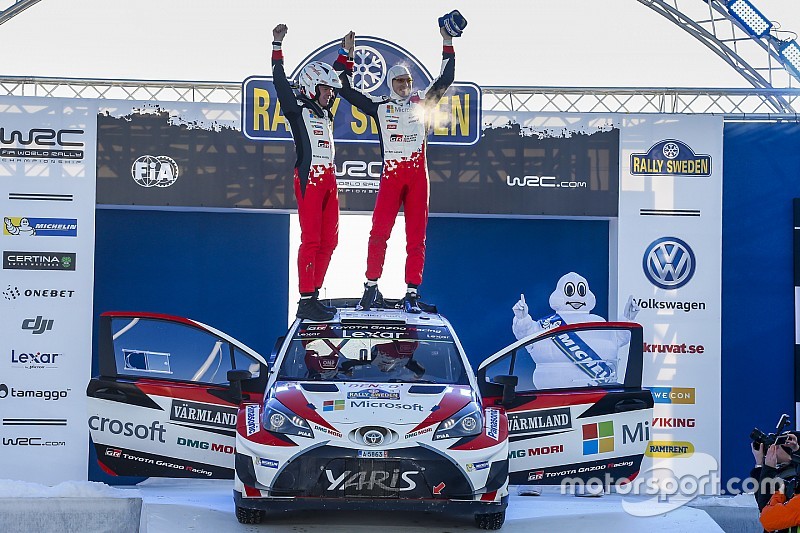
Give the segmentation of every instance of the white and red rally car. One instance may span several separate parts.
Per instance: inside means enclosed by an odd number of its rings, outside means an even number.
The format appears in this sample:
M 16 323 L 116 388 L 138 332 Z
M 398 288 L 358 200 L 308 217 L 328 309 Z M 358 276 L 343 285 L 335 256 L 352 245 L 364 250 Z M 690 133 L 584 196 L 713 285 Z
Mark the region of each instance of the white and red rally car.
M 142 313 L 104 313 L 101 320 L 100 375 L 89 384 L 89 426 L 100 466 L 113 475 L 184 477 L 233 477 L 237 519 L 245 523 L 260 523 L 266 512 L 305 509 L 364 509 L 431 510 L 474 514 L 478 527 L 495 530 L 503 525 L 509 484 L 557 484 L 566 478 L 632 479 L 637 473 L 649 435 L 653 402 L 649 391 L 641 390 L 642 328 L 634 323 L 587 323 L 563 326 L 518 341 L 483 361 L 476 376 L 450 323 L 438 313 L 407 314 L 396 310 L 357 311 L 341 307 L 333 321 L 318 323 L 298 319 L 278 342 L 269 361 L 225 334 L 200 323 L 182 318 Z M 539 349 L 563 351 L 565 365 L 601 365 L 608 371 L 557 390 L 535 390 L 533 354 Z

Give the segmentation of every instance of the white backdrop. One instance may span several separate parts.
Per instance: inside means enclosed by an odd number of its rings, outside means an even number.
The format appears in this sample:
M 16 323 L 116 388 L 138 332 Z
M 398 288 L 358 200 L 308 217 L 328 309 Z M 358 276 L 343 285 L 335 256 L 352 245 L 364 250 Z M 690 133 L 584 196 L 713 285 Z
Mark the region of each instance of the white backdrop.
M 96 101 L 4 97 L 0 99 L 0 210 L 3 226 L 0 244 L 3 252 L 0 309 L 0 437 L 0 477 L 48 483 L 87 479 L 88 435 L 86 424 L 86 387 L 90 377 L 94 266 L 96 146 Z M 21 220 L 26 217 L 30 226 L 40 225 L 35 235 Z

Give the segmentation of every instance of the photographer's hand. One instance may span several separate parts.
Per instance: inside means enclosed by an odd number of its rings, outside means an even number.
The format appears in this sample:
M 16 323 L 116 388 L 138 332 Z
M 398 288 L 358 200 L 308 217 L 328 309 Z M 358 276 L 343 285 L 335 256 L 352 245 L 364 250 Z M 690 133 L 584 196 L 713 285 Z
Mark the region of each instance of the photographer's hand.
M 763 443 L 754 443 L 751 447 L 752 452 L 755 459 L 755 464 L 759 467 L 764 465 L 764 456 L 765 456 L 763 447 Z
M 777 468 L 777 446 L 773 444 L 768 449 L 765 458 L 764 464 L 773 468 Z
M 790 432 L 787 436 L 785 445 L 792 449 L 792 452 L 795 453 L 800 449 L 800 443 L 799 443 L 796 435 Z

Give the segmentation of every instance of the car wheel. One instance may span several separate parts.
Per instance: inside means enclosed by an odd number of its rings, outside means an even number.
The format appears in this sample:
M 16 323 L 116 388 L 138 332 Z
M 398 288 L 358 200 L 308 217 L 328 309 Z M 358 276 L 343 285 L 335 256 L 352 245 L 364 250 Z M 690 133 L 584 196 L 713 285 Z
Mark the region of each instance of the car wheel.
M 261 523 L 264 518 L 265 514 L 264 510 L 253 509 L 236 506 L 236 516 L 238 521 L 243 524 L 257 524 Z
M 499 529 L 503 526 L 505 519 L 505 510 L 500 512 L 481 514 L 475 514 L 475 521 L 478 528 L 488 530 L 495 530 Z

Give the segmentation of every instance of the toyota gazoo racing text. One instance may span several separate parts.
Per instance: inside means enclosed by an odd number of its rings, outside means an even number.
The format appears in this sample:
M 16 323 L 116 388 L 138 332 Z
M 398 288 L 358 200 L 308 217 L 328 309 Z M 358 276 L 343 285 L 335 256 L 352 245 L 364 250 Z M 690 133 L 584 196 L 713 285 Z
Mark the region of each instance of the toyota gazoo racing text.
M 337 321 L 318 323 L 296 320 L 274 361 L 263 403 L 245 403 L 240 407 L 237 427 L 235 496 L 238 518 L 244 522 L 260 521 L 264 510 L 309 508 L 453 510 L 474 513 L 477 520 L 495 528 L 501 526 L 507 501 L 508 466 L 507 419 L 500 408 L 483 409 L 474 376 L 449 323 L 441 316 L 427 313 L 417 317 L 400 312 L 356 312 L 340 310 Z

